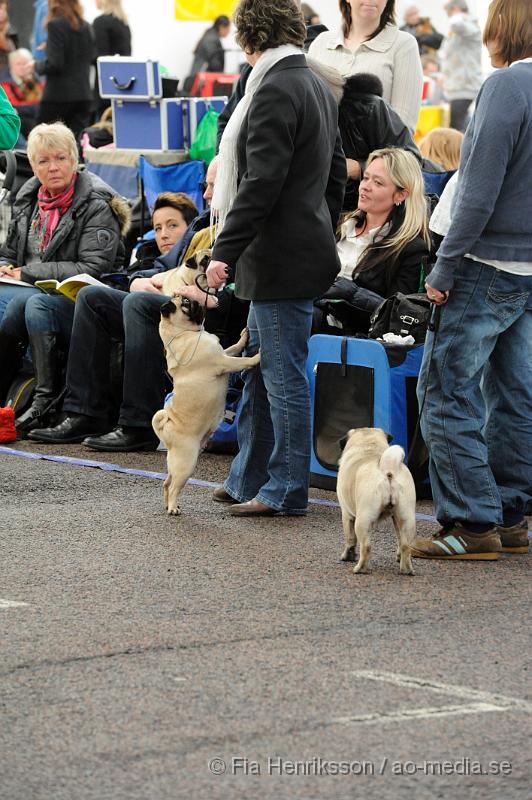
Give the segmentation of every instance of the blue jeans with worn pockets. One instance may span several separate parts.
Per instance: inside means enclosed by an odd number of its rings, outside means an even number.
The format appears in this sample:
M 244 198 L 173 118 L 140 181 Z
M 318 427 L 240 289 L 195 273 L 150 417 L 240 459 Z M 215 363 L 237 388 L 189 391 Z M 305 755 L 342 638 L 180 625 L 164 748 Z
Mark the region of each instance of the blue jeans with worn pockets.
M 245 353 L 252 356 L 260 349 L 261 359 L 260 366 L 245 371 L 242 409 L 239 417 L 238 432 L 239 452 L 232 464 L 223 488 L 240 503 L 255 498 L 277 511 L 303 515 L 307 511 L 311 445 L 310 422 L 310 399 L 306 365 L 313 310 L 313 300 L 280 300 L 276 301 L 252 301 L 248 319 L 249 337 Z
M 454 523 L 501 524 L 506 513 L 531 514 L 532 507 L 532 277 L 511 274 L 464 257 L 455 273 L 455 281 L 448 302 L 442 307 L 439 330 L 428 335 L 418 385 L 418 398 L 420 405 L 427 390 L 421 425 L 430 456 L 430 476 L 437 520 L 443 525 Z

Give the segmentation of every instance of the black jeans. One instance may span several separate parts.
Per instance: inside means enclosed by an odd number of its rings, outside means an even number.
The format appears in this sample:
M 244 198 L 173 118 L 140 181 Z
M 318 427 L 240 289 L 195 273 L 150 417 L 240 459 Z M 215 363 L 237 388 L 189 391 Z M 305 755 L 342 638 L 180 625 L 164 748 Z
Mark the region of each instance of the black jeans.
M 110 288 L 86 287 L 77 294 L 67 373 L 67 395 L 63 404 L 64 410 L 107 420 L 109 412 L 109 380 L 110 358 L 114 340 L 118 340 L 124 343 L 123 393 L 118 425 L 149 428 L 153 414 L 162 407 L 167 386 L 165 373 L 166 365 L 163 345 L 159 335 L 160 307 L 170 298 L 148 292 L 134 292 L 130 294 Z
M 450 127 L 464 133 L 469 121 L 468 111 L 473 101 L 470 99 L 456 99 L 450 101 Z

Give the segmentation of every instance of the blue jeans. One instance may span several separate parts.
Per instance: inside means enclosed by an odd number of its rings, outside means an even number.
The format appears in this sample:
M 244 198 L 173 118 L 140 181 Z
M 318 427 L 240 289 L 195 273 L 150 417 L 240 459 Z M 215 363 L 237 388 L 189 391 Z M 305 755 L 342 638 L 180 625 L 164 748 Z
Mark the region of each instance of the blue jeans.
M 25 322 L 24 317 L 26 303 L 31 296 L 42 294 L 39 289 L 24 287 L 16 287 L 6 284 L 0 284 L 0 329 L 6 333 L 22 340 L 26 338 Z
M 310 425 L 310 400 L 306 369 L 306 363 L 312 319 L 313 300 L 252 301 L 248 318 L 249 338 L 245 355 L 254 355 L 260 348 L 261 358 L 260 366 L 246 371 L 244 377 L 243 401 L 238 426 L 239 453 L 235 458 L 224 486 L 227 492 L 241 503 L 255 498 L 277 511 L 301 514 L 307 511 L 311 444 Z
M 67 344 L 70 340 L 75 308 L 75 303 L 65 296 L 49 295 L 40 292 L 27 300 L 25 311 L 25 323 L 29 335 L 47 332 L 52 332 L 61 335 Z
M 499 271 L 487 265 L 464 258 L 457 270 L 448 303 L 443 306 L 432 357 L 434 334 L 428 334 L 418 385 L 418 399 L 421 404 L 427 391 L 421 426 L 430 457 L 430 476 L 437 520 L 443 525 L 455 522 L 483 524 L 503 523 L 503 514 L 532 514 L 532 276 L 519 276 Z

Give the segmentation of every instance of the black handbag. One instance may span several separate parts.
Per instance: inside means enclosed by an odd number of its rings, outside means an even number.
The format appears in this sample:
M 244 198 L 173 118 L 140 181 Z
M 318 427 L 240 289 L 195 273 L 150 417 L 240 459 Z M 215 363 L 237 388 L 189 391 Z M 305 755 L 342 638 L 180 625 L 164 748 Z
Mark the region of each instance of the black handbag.
M 432 307 L 426 294 L 413 294 L 405 295 L 398 292 L 385 300 L 376 310 L 371 317 L 368 337 L 374 339 L 381 339 L 385 333 L 391 333 L 402 336 L 412 335 L 417 345 L 423 343 L 425 339 L 431 315 Z

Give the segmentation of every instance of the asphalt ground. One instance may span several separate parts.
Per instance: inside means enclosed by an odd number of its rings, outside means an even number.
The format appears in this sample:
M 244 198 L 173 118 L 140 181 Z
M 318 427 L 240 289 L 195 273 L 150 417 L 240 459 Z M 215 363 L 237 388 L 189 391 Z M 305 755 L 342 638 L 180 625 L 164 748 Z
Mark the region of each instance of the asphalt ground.
M 313 490 L 311 511 L 305 518 L 233 519 L 225 506 L 211 502 L 212 485 L 222 482 L 230 458 L 204 454 L 182 497 L 182 516 L 170 519 L 163 511 L 161 474 L 165 468 L 164 453 L 98 455 L 80 446 L 51 447 L 25 441 L 0 449 L 1 523 L 0 799 L 5 800 L 115 800 L 353 798 L 392 800 L 530 798 L 530 621 L 529 556 L 503 556 L 496 562 L 415 562 L 416 576 L 399 576 L 391 527 L 385 522 L 375 534 L 371 575 L 353 575 L 351 564 L 339 562 L 343 532 L 335 494 Z M 134 475 L 27 457 L 36 454 L 110 462 L 156 475 Z M 434 532 L 430 503 L 418 503 L 418 532 Z

